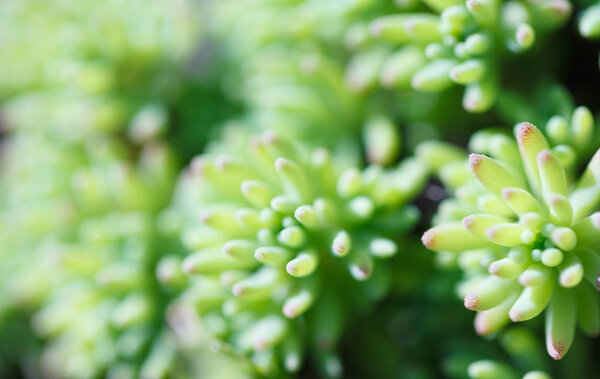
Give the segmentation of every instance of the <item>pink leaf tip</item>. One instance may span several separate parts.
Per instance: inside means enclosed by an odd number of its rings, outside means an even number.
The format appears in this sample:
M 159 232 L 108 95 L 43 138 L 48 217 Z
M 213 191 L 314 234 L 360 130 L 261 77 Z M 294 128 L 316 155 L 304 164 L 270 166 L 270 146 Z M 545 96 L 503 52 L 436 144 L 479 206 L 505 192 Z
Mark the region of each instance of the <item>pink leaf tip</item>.
M 516 137 L 519 144 L 520 145 L 526 142 L 533 133 L 538 130 L 534 125 L 528 122 L 522 122 L 518 127 L 516 133 Z
M 432 229 L 430 229 L 424 233 L 421 239 L 422 242 L 425 247 L 431 250 L 435 249 L 434 248 L 434 233 Z
M 471 293 L 470 293 L 465 296 L 464 302 L 464 306 L 468 309 L 471 310 L 475 310 L 478 306 L 478 300 L 479 300 L 477 296 Z

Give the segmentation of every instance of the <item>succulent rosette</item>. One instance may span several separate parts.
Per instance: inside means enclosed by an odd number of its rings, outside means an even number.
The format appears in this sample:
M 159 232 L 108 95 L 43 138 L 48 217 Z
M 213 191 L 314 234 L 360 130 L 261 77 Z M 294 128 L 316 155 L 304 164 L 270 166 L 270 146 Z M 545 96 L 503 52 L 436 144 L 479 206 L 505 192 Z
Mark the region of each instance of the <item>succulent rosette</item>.
M 443 202 L 434 221 L 437 225 L 423 234 L 422 241 L 429 249 L 444 253 L 446 258 L 457 253 L 459 265 L 466 273 L 467 279 L 460 289 L 467 308 L 478 312 L 475 321 L 476 332 L 483 335 L 494 334 L 510 321 L 519 322 L 534 318 L 544 311 L 546 318 L 546 344 L 548 352 L 555 359 L 561 359 L 571 346 L 577 324 L 587 335 L 597 335 L 600 329 L 599 268 L 600 214 L 597 209 L 600 199 L 600 152 L 596 152 L 579 177 L 577 161 L 581 161 L 593 140 L 594 122 L 588 108 L 580 107 L 574 112 L 570 122 L 560 116 L 550 119 L 546 128 L 549 139 L 531 123 L 522 123 L 515 128 L 516 143 L 502 133 L 480 132 L 471 141 L 472 150 L 486 153 L 491 156 L 474 153 L 469 156 L 469 171 L 458 150 L 450 147 L 455 161 L 441 165 L 440 177 L 454 193 L 453 197 Z M 421 155 L 427 156 L 428 147 L 422 147 Z
M 2 267 L 0 317 L 8 322 L 7 329 L 18 325 L 14 319 L 32 320 L 34 332 L 43 342 L 39 369 L 52 377 L 77 378 L 122 373 L 149 377 L 148 370 L 158 373 L 177 367 L 174 356 L 175 343 L 160 323 L 167 298 L 155 281 L 155 265 L 163 242 L 155 236 L 154 217 L 169 199 L 176 176 L 177 163 L 172 148 L 157 138 L 165 131 L 167 122 L 165 110 L 150 104 L 133 117 L 127 112 L 112 112 L 123 104 L 112 102 L 108 108 L 105 102 L 88 97 L 56 96 L 53 91 L 24 96 L 5 104 L 3 110 L 9 133 L 3 141 L 1 171 L 3 185 L 0 213 L 0 235 Z M 66 129 L 75 114 L 80 116 L 81 127 L 75 134 Z M 115 133 L 128 125 L 129 139 Z M 27 353 L 34 357 L 39 352 L 31 350 Z
M 178 377 L 184 372 L 183 362 L 176 353 L 178 349 L 177 342 L 166 325 L 164 311 L 170 295 L 160 287 L 155 279 L 156 263 L 160 252 L 151 214 L 143 212 L 119 212 L 115 210 L 110 215 L 86 219 L 79 229 L 79 238 L 46 243 L 45 250 L 48 269 L 52 270 L 56 281 L 52 287 L 52 292 L 46 296 L 41 307 L 32 317 L 32 323 L 35 333 L 44 340 L 40 363 L 42 371 L 59 378 L 78 378 L 102 376 L 155 378 Z
M 566 22 L 571 12 L 571 3 L 565 0 L 549 1 L 520 1 L 474 0 L 465 2 L 450 0 L 396 1 L 399 13 L 388 13 L 375 18 L 370 24 L 358 23 L 348 29 L 346 41 L 357 51 L 349 65 L 349 75 L 355 66 L 371 73 L 368 84 L 364 84 L 363 88 L 370 88 L 379 84 L 390 89 L 405 90 L 409 89 L 429 93 L 438 93 L 456 84 L 465 86 L 462 103 L 465 110 L 474 113 L 485 112 L 493 106 L 498 96 L 501 80 L 501 68 L 503 60 L 507 55 L 521 53 L 531 49 L 537 38 L 557 28 Z
M 181 268 L 191 281 L 181 300 L 192 304 L 211 333 L 239 353 L 247 354 L 259 372 L 269 375 L 282 367 L 290 373 L 301 369 L 306 354 L 316 361 L 326 376 L 340 376 L 342 367 L 336 352 L 336 346 L 346 324 L 356 312 L 369 307 L 386 293 L 390 273 L 384 261 L 401 252 L 398 236 L 417 222 L 418 211 L 406 203 L 418 193 L 426 178 L 426 172 L 418 161 L 409 158 L 387 170 L 376 164 L 360 169 L 324 149 L 293 142 L 271 132 L 252 137 L 239 129 L 231 129 L 223 140 L 195 159 L 182 177 L 172 210 L 180 213 L 183 243 L 192 252 L 182 261 Z
M 73 378 L 92 377 L 107 373 L 127 373 L 149 377 L 174 369 L 174 343 L 161 323 L 168 293 L 160 289 L 155 278 L 156 262 L 164 244 L 156 234 L 154 215 L 168 201 L 176 174 L 176 164 L 171 150 L 161 142 L 153 141 L 142 148 L 138 162 L 121 139 L 105 137 L 91 138 L 85 147 L 78 144 L 38 138 L 33 133 L 10 136 L 3 158 L 3 178 L 11 182 L 3 195 L 4 202 L 0 219 L 2 226 L 2 304 L 0 310 L 7 315 L 19 312 L 25 317 L 34 312 L 32 323 L 34 331 L 45 343 L 42 349 L 41 370 L 55 377 Z

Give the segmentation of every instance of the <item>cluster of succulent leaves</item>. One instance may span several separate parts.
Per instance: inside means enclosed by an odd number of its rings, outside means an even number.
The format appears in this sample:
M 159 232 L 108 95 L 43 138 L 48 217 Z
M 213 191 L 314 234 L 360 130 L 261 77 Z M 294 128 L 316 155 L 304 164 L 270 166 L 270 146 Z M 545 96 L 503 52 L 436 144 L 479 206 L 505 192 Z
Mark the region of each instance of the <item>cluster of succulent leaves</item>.
M 515 378 L 586 377 L 599 368 L 592 358 L 600 325 L 600 142 L 593 102 L 576 108 L 558 67 L 598 72 L 598 61 L 563 62 L 572 38 L 588 50 L 595 46 L 583 39 L 600 38 L 600 6 L 564 0 L 320 0 L 124 1 L 27 0 L 0 2 L 0 374 L 58 378 L 310 377 Z M 600 94 L 589 81 L 572 92 L 577 101 Z M 461 296 L 467 309 L 477 311 L 475 319 L 459 305 Z
M 474 152 L 466 162 L 461 151 L 453 150 L 457 160 L 450 162 L 444 161 L 438 172 L 447 187 L 453 189 L 454 197 L 443 201 L 435 220 L 438 225 L 423 234 L 423 242 L 429 249 L 447 254 L 459 253 L 460 257 L 444 257 L 457 261 L 468 277 L 459 290 L 465 297 L 465 307 L 478 312 L 475 322 L 476 331 L 482 335 L 494 334 L 511 320 L 517 322 L 533 319 L 546 309 L 546 344 L 549 354 L 556 359 L 563 358 L 573 341 L 576 323 L 587 334 L 594 336 L 600 331 L 600 304 L 596 295 L 600 262 L 597 252 L 600 239 L 600 213 L 595 212 L 600 201 L 600 149 L 591 159 L 581 176 L 577 177 L 575 170 L 593 141 L 594 123 L 590 111 L 583 106 L 574 111 L 570 121 L 560 116 L 552 117 L 545 127 L 553 146 L 540 130 L 530 123 L 522 123 L 515 128 L 516 143 L 502 133 L 480 131 L 471 139 L 470 146 Z M 439 164 L 434 145 L 422 144 L 420 153 Z

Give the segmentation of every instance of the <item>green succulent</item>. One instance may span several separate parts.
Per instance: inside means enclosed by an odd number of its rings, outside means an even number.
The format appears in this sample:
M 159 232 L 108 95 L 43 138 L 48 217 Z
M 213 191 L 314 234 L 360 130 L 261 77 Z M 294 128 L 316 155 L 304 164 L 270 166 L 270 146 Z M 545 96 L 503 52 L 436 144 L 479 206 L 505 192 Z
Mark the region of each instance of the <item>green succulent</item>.
M 578 25 L 579 33 L 585 38 L 597 40 L 600 36 L 600 4 L 596 3 L 582 11 L 578 20 Z M 599 61 L 599 67 L 600 65 L 600 59 Z
M 584 10 L 581 14 L 579 19 L 578 24 L 579 33 L 584 37 L 592 39 L 596 39 L 600 37 L 600 4 L 595 3 Z
M 5 2 L 0 5 L 0 29 L 3 36 L 0 51 L 4 58 L 0 64 L 0 99 L 20 93 L 53 88 L 66 88 L 90 95 L 115 91 L 126 92 L 144 87 L 150 92 L 172 80 L 173 69 L 192 48 L 195 42 L 199 23 L 194 20 L 193 4 L 186 0 L 178 0 L 166 4 L 160 1 L 126 1 L 122 0 L 83 2 L 71 0 L 61 0 L 50 2 L 35 0 Z M 32 40 L 40 41 L 34 48 L 22 49 Z
M 468 374 L 470 379 L 508 379 L 512 378 L 516 379 L 520 378 L 525 379 L 552 379 L 547 373 L 540 371 L 531 371 L 522 376 L 516 373 L 510 366 L 498 361 L 488 360 L 480 360 L 470 364 L 468 368 Z
M 352 136 L 356 135 L 367 114 L 365 99 L 353 95 L 344 85 L 344 67 L 335 60 L 313 49 L 303 53 L 273 46 L 257 52 L 246 60 L 246 64 L 241 72 L 242 86 L 238 94 L 248 106 L 246 117 L 250 123 L 264 130 L 274 130 L 291 138 L 298 138 L 316 144 L 326 144 L 333 147 L 342 144 L 349 144 Z
M 95 148 L 86 152 L 78 145 L 52 146 L 46 139 L 43 150 L 33 143 L 31 152 L 19 145 L 17 162 L 9 160 L 11 176 L 19 186 L 11 186 L 9 207 L 3 210 L 3 246 L 10 246 L 10 255 L 3 257 L 8 304 L 35 313 L 32 319 L 34 330 L 45 342 L 41 359 L 42 370 L 56 377 L 74 378 L 95 377 L 101 374 L 151 377 L 170 370 L 174 354 L 174 342 L 163 333 L 163 311 L 168 295 L 160 289 L 155 278 L 156 263 L 162 244 L 156 235 L 153 216 L 169 198 L 175 175 L 175 166 L 172 154 L 166 146 L 156 143 L 149 145 L 141 154 L 140 163 L 133 164 L 123 157 L 123 147 L 112 141 L 93 141 Z M 40 180 L 49 174 L 56 182 L 46 181 L 46 188 L 39 188 Z M 20 155 L 26 152 L 31 153 L 26 161 Z M 144 190 L 151 184 L 154 192 Z
M 349 65 L 349 74 L 352 78 L 354 65 L 362 67 L 360 72 L 370 71 L 369 81 L 362 80 L 362 87 L 368 89 L 380 83 L 383 87 L 400 90 L 413 89 L 420 92 L 437 93 L 457 84 L 466 86 L 462 102 L 464 109 L 473 113 L 485 112 L 495 104 L 500 88 L 502 59 L 509 53 L 520 53 L 531 49 L 537 36 L 547 33 L 565 23 L 571 13 L 571 3 L 565 0 L 555 1 L 528 1 L 473 0 L 465 2 L 450 0 L 426 0 L 422 1 L 395 1 L 401 13 L 388 13 L 376 18 L 369 24 L 359 23 L 348 29 L 349 40 L 354 41 L 356 53 Z
M 247 122 L 260 130 L 270 130 L 320 146 L 335 149 L 341 145 L 356 148 L 356 140 L 361 128 L 375 115 L 383 113 L 381 104 L 355 92 L 347 79 L 346 70 L 348 55 L 341 43 L 345 29 L 354 21 L 366 17 L 382 5 L 374 1 L 344 2 L 315 0 L 276 2 L 260 0 L 251 2 L 225 1 L 217 3 L 215 13 L 218 22 L 210 28 L 218 36 L 224 36 L 225 89 L 231 98 L 240 100 L 246 107 L 247 111 L 244 116 Z
M 382 261 L 395 255 L 402 249 L 397 236 L 417 222 L 418 211 L 405 204 L 418 193 L 427 175 L 417 160 L 409 159 L 386 171 L 376 164 L 360 170 L 322 148 L 312 148 L 269 132 L 257 137 L 250 137 L 239 129 L 231 129 L 223 140 L 195 159 L 182 177 L 173 208 L 180 213 L 183 243 L 192 252 L 182 261 L 181 270 L 191 278 L 182 300 L 193 305 L 210 331 L 238 352 L 249 355 L 255 367 L 263 374 L 273 373 L 282 365 L 287 372 L 299 371 L 306 353 L 319 362 L 327 376 L 340 376 L 341 368 L 336 352 L 338 341 L 351 315 L 371 305 L 385 294 L 390 273 Z
M 600 331 L 600 306 L 597 294 L 600 258 L 598 254 L 600 185 L 598 168 L 600 153 L 596 153 L 580 177 L 576 175 L 578 154 L 589 148 L 594 130 L 593 119 L 588 109 L 581 107 L 574 112 L 570 125 L 562 118 L 553 118 L 548 122 L 547 131 L 554 148 L 540 130 L 528 123 L 519 124 L 515 130 L 517 144 L 503 134 L 481 132 L 471 140 L 472 150 L 488 152 L 492 157 L 475 153 L 469 156 L 469 172 L 457 149 L 450 148 L 455 160 L 439 168 L 440 175 L 455 195 L 443 202 L 435 219 L 437 225 L 423 235 L 422 241 L 430 250 L 458 255 L 459 266 L 467 273 L 467 280 L 460 288 L 467 308 L 478 312 L 475 322 L 477 333 L 484 335 L 494 334 L 510 321 L 517 322 L 533 319 L 546 309 L 546 343 L 548 352 L 554 359 L 561 359 L 567 352 L 573 339 L 576 323 L 586 334 L 595 335 Z M 432 161 L 431 146 L 422 148 L 421 154 Z
M 546 373 L 550 369 L 542 346 L 539 342 L 536 334 L 529 329 L 521 326 L 514 326 L 502 332 L 499 336 L 498 341 L 501 348 L 496 354 L 483 352 L 478 348 L 468 347 L 464 350 L 449 357 L 444 365 L 449 376 L 459 378 L 482 379 L 486 378 L 497 379 L 548 379 L 552 377 Z
M 71 241 L 58 241 L 44 245 L 45 257 L 57 283 L 53 284 L 52 291 L 44 300 L 42 307 L 33 315 L 32 322 L 35 331 L 45 342 L 41 357 L 41 369 L 54 377 L 77 378 L 104 376 L 111 377 L 180 377 L 183 363 L 178 362 L 176 354 L 177 343 L 166 327 L 163 311 L 169 296 L 158 286 L 155 278 L 156 262 L 159 253 L 151 215 L 141 212 L 121 213 L 115 212 L 106 216 L 87 219 L 81 226 L 79 231 L 80 237 Z

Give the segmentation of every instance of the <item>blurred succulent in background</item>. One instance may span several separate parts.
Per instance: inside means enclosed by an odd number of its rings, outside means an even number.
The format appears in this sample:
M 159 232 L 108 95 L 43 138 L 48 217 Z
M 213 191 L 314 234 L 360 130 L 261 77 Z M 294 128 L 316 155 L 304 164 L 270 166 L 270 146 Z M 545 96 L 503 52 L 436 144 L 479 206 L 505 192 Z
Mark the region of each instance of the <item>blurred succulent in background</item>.
M 2 131 L 7 133 L 2 142 L 0 209 L 1 281 L 0 288 L 0 320 L 6 329 L 20 327 L 19 320 L 28 320 L 34 312 L 34 329 L 43 342 L 41 370 L 45 375 L 55 377 L 91 377 L 136 372 L 136 376 L 152 377 L 170 371 L 174 344 L 162 326 L 167 298 L 155 280 L 155 264 L 165 245 L 156 234 L 154 223 L 157 212 L 168 202 L 177 173 L 178 163 L 173 151 L 161 138 L 168 136 L 168 126 L 172 124 L 169 104 L 177 93 L 185 75 L 184 64 L 197 44 L 198 25 L 192 2 L 187 1 L 161 2 L 116 1 L 85 3 L 66 0 L 47 2 L 33 0 L 0 4 L 0 48 L 3 58 L 0 67 Z M 26 360 L 11 355 L 26 370 L 35 370 L 37 359 Z M 9 335 L 2 342 L 2 349 L 18 343 Z
M 134 164 L 129 147 L 117 138 L 91 138 L 86 146 L 47 139 L 30 133 L 13 135 L 7 142 L 3 163 L 3 178 L 11 183 L 3 197 L 2 224 L 3 298 L 7 303 L 3 310 L 8 313 L 15 306 L 26 314 L 42 307 L 33 318 L 34 329 L 40 336 L 55 341 L 44 348 L 43 370 L 59 377 L 95 377 L 118 359 L 114 356 L 130 358 L 148 348 L 157 321 L 163 317 L 160 303 L 166 301 L 154 278 L 154 266 L 158 254 L 162 254 L 160 239 L 155 235 L 153 215 L 168 201 L 176 174 L 176 162 L 170 149 L 160 142 L 151 142 L 141 151 L 139 162 Z M 168 355 L 168 343 L 155 348 Z M 162 369 L 152 366 L 152 370 Z
M 583 37 L 596 39 L 600 37 L 600 4 L 595 3 L 590 6 L 583 11 L 580 15 L 578 22 L 578 26 L 579 32 Z
M 120 213 L 115 211 L 107 216 L 87 219 L 81 226 L 78 238 L 73 241 L 61 241 L 45 246 L 48 255 L 49 267 L 59 279 L 40 310 L 34 314 L 32 321 L 35 332 L 46 341 L 41 358 L 41 366 L 43 371 L 55 377 L 77 378 L 102 376 L 113 377 L 179 377 L 182 373 L 182 363 L 178 362 L 175 354 L 176 343 L 166 328 L 163 313 L 168 296 L 157 284 L 155 277 L 155 266 L 161 245 L 153 228 L 151 215 L 142 212 Z
M 216 3 L 215 19 L 210 30 L 225 41 L 224 47 L 227 65 L 224 87 L 230 97 L 241 100 L 247 110 L 245 117 L 248 123 L 261 130 L 274 130 L 291 138 L 299 138 L 312 144 L 334 149 L 351 147 L 356 148 L 361 126 L 368 122 L 369 118 L 383 110 L 382 104 L 354 91 L 347 81 L 346 70 L 348 54 L 341 42 L 346 29 L 353 22 L 367 17 L 378 8 L 392 8 L 377 2 L 301 1 L 272 2 L 263 0 L 243 2 L 229 0 Z
M 325 144 L 331 147 L 351 144 L 365 118 L 366 108 L 364 100 L 355 96 L 346 89 L 343 82 L 343 66 L 334 60 L 319 53 L 308 52 L 302 53 L 279 47 L 267 47 L 247 59 L 242 71 L 243 78 L 239 94 L 243 99 L 248 109 L 246 116 L 250 123 L 266 130 L 275 130 L 292 138 L 298 138 L 316 144 Z
M 50 278 L 39 275 L 37 268 L 31 270 L 32 276 L 27 275 L 28 267 L 38 265 L 27 262 L 34 250 L 39 250 L 43 240 L 73 232 L 85 219 L 113 211 L 139 209 L 155 212 L 160 208 L 155 197 L 164 202 L 168 198 L 176 168 L 170 148 L 156 140 L 167 133 L 170 116 L 167 105 L 174 79 L 181 76 L 184 58 L 189 56 L 197 40 L 198 27 L 189 1 L 177 1 L 165 5 L 160 2 L 115 1 L 90 3 L 62 0 L 50 3 L 35 0 L 14 3 L 1 3 L 1 50 L 4 58 L 0 65 L 2 130 L 7 133 L 3 141 L 2 180 L 7 184 L 0 195 L 2 231 L 0 237 L 10 260 L 22 262 L 25 269 L 21 275 L 7 275 L 17 283 L 5 289 L 16 292 L 2 300 L 35 304 L 49 288 L 39 282 Z M 132 172 L 138 149 L 143 149 L 137 171 Z M 40 41 L 34 48 L 22 49 L 30 40 Z M 155 187 L 153 194 L 143 191 L 150 183 Z M 160 167 L 163 163 L 169 167 L 166 173 Z M 89 12 L 89 6 L 94 6 L 95 12 Z
M 516 379 L 520 378 L 525 379 L 551 379 L 551 376 L 542 371 L 530 371 L 521 376 L 509 365 L 502 362 L 491 360 L 480 360 L 470 364 L 468 368 L 468 374 L 470 379 L 508 379 L 512 378 Z
M 183 242 L 191 252 L 181 263 L 182 271 L 190 276 L 191 283 L 182 296 L 182 301 L 191 302 L 211 332 L 241 353 L 248 354 L 257 370 L 264 375 L 275 372 L 282 365 L 288 373 L 301 369 L 306 353 L 317 362 L 325 376 L 340 376 L 342 368 L 336 353 L 337 344 L 346 322 L 355 314 L 386 294 L 391 273 L 380 261 L 403 253 L 399 236 L 418 220 L 418 210 L 405 204 L 419 192 L 426 178 L 426 172 L 418 161 L 410 158 L 387 170 L 375 164 L 361 170 L 326 150 L 288 140 L 271 132 L 253 138 L 242 128 L 232 127 L 221 142 L 212 145 L 208 151 L 194 159 L 190 167 L 183 175 L 175 199 L 174 209 L 181 213 Z
M 240 61 L 272 43 L 291 48 L 315 45 L 330 48 L 327 55 L 336 58 L 344 57 L 344 48 L 340 43 L 349 26 L 362 20 L 369 20 L 370 15 L 393 10 L 393 4 L 369 0 L 364 1 L 306 0 L 288 0 L 284 1 L 256 0 L 241 2 L 234 0 L 225 0 L 215 4 L 215 18 L 209 28 L 224 36 L 227 51 Z
M 552 377 L 545 372 L 550 367 L 545 359 L 543 348 L 536 336 L 532 331 L 524 327 L 515 326 L 507 329 L 500 334 L 498 340 L 500 347 L 498 353 L 504 353 L 494 355 L 494 358 L 487 357 L 482 359 L 489 352 L 483 352 L 479 349 L 469 348 L 453 354 L 444 361 L 445 372 L 449 377 L 456 378 L 467 377 L 471 379 L 517 379 L 521 378 L 528 379 L 548 379 Z
M 454 83 L 466 86 L 462 103 L 467 111 L 475 113 L 485 112 L 493 106 L 498 96 L 503 58 L 507 53 L 520 53 L 531 49 L 537 37 L 548 33 L 566 22 L 571 12 L 571 5 L 567 0 L 545 1 L 520 1 L 476 0 L 464 2 L 449 0 L 429 0 L 421 1 L 395 1 L 401 13 L 387 14 L 376 18 L 370 23 L 358 23 L 348 30 L 347 38 L 357 51 L 348 68 L 370 66 L 370 87 L 380 82 L 385 88 L 437 93 L 446 89 Z
M 478 312 L 475 322 L 477 333 L 484 335 L 494 334 L 511 320 L 517 322 L 532 319 L 546 309 L 546 343 L 548 352 L 554 359 L 561 359 L 567 352 L 573 339 L 576 323 L 588 335 L 597 336 L 600 326 L 600 299 L 597 293 L 600 262 L 599 249 L 600 215 L 597 211 L 600 200 L 600 152 L 596 153 L 581 176 L 577 177 L 577 163 L 590 147 L 594 131 L 594 121 L 588 108 L 580 107 L 575 110 L 570 123 L 562 117 L 551 117 L 546 128 L 551 144 L 539 129 L 528 123 L 519 124 L 515 130 L 517 144 L 501 133 L 481 131 L 472 138 L 470 144 L 473 151 L 491 155 L 473 154 L 469 156 L 470 173 L 462 158 L 447 164 L 434 156 L 443 150 L 433 151 L 434 144 L 421 147 L 421 155 L 442 165 L 439 169 L 440 176 L 455 196 L 444 201 L 434 221 L 437 225 L 424 234 L 422 240 L 429 249 L 449 255 L 458 253 L 458 261 L 468 279 L 460 288 L 467 308 Z M 461 153 L 453 149 L 454 156 L 458 158 Z
M 122 96 L 132 92 L 149 93 L 170 83 L 172 75 L 178 75 L 174 69 L 194 46 L 199 23 L 195 22 L 192 2 L 185 0 L 178 0 L 167 3 L 159 1 L 125 1 L 121 0 L 82 2 L 71 0 L 61 0 L 50 2 L 34 0 L 3 2 L 0 6 L 1 54 L 3 58 L 0 64 L 0 99 L 20 93 L 46 89 L 71 90 L 90 95 L 112 93 Z M 32 40 L 39 42 L 31 47 Z

